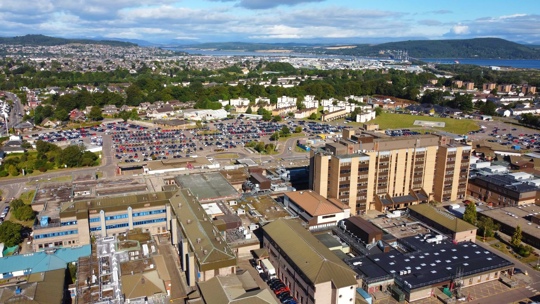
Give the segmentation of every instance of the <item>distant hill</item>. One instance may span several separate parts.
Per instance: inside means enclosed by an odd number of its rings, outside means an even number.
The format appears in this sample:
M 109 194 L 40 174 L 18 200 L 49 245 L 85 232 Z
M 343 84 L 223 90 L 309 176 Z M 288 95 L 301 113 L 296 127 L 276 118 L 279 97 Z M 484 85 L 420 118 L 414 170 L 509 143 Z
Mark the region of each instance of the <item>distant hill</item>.
M 465 58 L 520 59 L 540 59 L 540 47 L 535 45 L 524 45 L 497 38 L 476 38 L 474 39 L 452 40 L 415 40 L 374 44 L 343 44 L 339 45 L 294 43 L 249 43 L 243 42 L 229 43 L 208 43 L 185 45 L 183 47 L 199 49 L 233 50 L 242 51 L 269 50 L 288 50 L 299 53 L 307 53 L 377 57 L 394 57 L 398 50 L 407 51 L 409 56 L 413 58 Z
M 75 43 L 84 44 L 96 44 L 114 46 L 136 46 L 137 44 L 126 42 L 121 41 L 101 40 L 79 39 L 67 39 L 63 38 L 51 37 L 43 35 L 24 35 L 26 36 L 4 37 L 0 37 L 0 44 L 28 45 L 31 46 L 50 46 L 71 44 Z
M 326 53 L 349 55 L 368 56 L 381 56 L 382 51 L 395 50 L 406 50 L 409 56 L 415 58 L 481 58 L 504 59 L 540 59 L 540 50 L 538 47 L 528 46 L 497 38 L 476 38 L 474 39 L 452 40 L 421 40 L 394 42 L 372 45 L 359 45 L 355 48 L 334 50 L 326 50 Z

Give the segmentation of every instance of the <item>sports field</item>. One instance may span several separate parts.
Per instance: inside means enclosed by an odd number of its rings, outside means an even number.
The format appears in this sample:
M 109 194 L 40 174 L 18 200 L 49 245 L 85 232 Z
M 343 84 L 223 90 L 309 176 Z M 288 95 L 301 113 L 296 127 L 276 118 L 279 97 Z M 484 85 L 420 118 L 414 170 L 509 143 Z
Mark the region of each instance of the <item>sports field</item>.
M 384 112 L 374 120 L 373 120 L 368 123 L 378 124 L 380 129 L 383 130 L 387 129 L 418 128 L 418 126 L 414 126 L 414 122 L 417 120 L 440 122 L 445 122 L 445 128 L 430 128 L 433 130 L 439 130 L 459 134 L 466 134 L 470 131 L 478 130 L 479 126 L 476 121 L 469 119 L 461 119 L 461 120 L 449 118 L 440 118 L 436 117 L 401 114 L 384 113 Z

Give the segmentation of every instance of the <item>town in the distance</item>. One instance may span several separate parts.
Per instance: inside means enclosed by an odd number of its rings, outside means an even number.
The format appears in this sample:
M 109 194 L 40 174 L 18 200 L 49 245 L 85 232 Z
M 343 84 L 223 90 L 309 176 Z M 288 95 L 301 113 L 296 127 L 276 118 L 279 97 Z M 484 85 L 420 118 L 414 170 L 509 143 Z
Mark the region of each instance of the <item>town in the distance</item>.
M 540 85 L 540 70 L 498 66 L 428 63 L 411 59 L 405 50 L 386 50 L 371 58 L 309 54 L 213 55 L 190 54 L 176 50 L 97 41 L 54 44 L 0 44 L 0 303 L 187 303 L 191 304 L 258 303 L 318 304 L 373 303 L 537 303 L 540 299 L 540 101 L 536 88 Z

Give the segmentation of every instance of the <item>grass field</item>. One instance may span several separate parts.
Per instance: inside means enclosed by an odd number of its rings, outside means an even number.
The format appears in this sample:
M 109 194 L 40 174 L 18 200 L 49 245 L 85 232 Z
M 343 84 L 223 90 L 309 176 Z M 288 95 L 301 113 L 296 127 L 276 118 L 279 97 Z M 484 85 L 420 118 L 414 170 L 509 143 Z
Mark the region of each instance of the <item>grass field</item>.
M 213 156 L 214 158 L 219 159 L 234 159 L 239 157 L 238 153 L 226 153 L 222 154 L 218 154 Z
M 414 121 L 419 120 L 430 121 L 445 122 L 445 128 L 431 128 L 434 130 L 439 130 L 459 134 L 467 134 L 469 131 L 478 130 L 479 126 L 475 121 L 467 119 L 460 120 L 449 118 L 441 118 L 426 116 L 422 116 L 402 114 L 384 113 L 385 112 L 369 123 L 378 124 L 380 129 L 384 130 L 387 129 L 414 128 L 419 127 L 413 125 Z
M 35 194 L 36 190 L 32 190 L 25 192 L 20 195 L 20 199 L 26 204 L 31 204 Z

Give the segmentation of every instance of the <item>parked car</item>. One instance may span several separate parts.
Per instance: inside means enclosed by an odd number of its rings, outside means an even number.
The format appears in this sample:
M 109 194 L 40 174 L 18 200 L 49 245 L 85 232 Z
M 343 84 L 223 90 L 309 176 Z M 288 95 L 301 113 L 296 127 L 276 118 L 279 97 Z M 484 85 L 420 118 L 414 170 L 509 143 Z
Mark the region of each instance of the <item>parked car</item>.
M 259 274 L 265 273 L 264 272 L 261 266 L 258 265 L 255 267 Z

